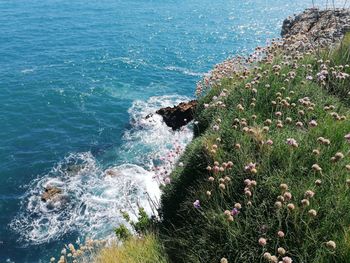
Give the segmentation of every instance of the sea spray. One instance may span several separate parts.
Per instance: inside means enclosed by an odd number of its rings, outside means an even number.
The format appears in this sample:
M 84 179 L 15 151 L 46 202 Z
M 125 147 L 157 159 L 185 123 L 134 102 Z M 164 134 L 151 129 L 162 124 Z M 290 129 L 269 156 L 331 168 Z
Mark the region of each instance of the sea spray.
M 117 164 L 104 167 L 98 159 L 91 152 L 71 153 L 51 169 L 47 174 L 40 176 L 29 185 L 21 203 L 22 208 L 10 225 L 12 229 L 19 233 L 23 246 L 43 243 L 58 239 L 68 234 L 76 233 L 83 238 L 87 236 L 93 239 L 113 237 L 113 229 L 121 223 L 125 223 L 120 211 L 127 211 L 134 217 L 139 206 L 144 207 L 149 214 L 154 213 L 154 209 L 150 205 L 150 199 L 156 204 L 161 193 L 158 185 L 170 182 L 168 176 L 178 157 L 192 137 L 192 131 L 190 126 L 184 127 L 180 130 L 175 132 L 164 124 L 161 117 L 153 112 L 162 107 L 172 106 L 190 98 L 175 96 L 150 97 L 147 101 L 136 100 L 129 110 L 131 128 L 126 131 L 123 137 L 123 144 L 120 148 L 111 150 L 107 155 L 115 154 L 121 161 Z M 59 197 L 44 203 L 41 199 L 42 191 L 49 186 L 60 188 L 62 192 Z

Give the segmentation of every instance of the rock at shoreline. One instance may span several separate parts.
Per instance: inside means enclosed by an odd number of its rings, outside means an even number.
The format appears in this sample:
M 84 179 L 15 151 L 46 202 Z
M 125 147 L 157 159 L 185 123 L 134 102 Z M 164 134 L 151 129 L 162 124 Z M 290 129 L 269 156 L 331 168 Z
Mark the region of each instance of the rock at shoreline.
M 62 192 L 62 190 L 56 187 L 52 186 L 47 186 L 44 191 L 42 195 L 41 194 L 41 199 L 44 203 L 45 202 L 52 200 L 56 200 L 58 197 Z
M 188 102 L 183 102 L 173 107 L 167 107 L 159 109 L 156 113 L 162 116 L 165 123 L 174 130 L 176 130 L 180 128 L 188 123 L 193 119 L 194 115 L 194 111 L 197 105 L 197 100 L 192 100 Z
M 307 37 L 311 43 L 320 44 L 321 46 L 325 46 L 340 41 L 346 32 L 350 30 L 350 9 L 334 9 L 320 10 L 316 8 L 311 8 L 306 10 L 302 13 L 288 18 L 284 20 L 282 27 L 281 36 L 285 38 L 290 37 L 303 35 Z

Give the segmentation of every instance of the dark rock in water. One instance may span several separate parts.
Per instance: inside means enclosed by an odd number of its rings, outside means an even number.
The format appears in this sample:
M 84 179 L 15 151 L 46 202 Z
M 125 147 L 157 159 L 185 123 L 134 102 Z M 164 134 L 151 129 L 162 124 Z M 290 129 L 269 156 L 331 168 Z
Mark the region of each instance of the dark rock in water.
M 152 117 L 153 115 L 153 113 L 148 114 L 145 118 L 146 119 L 148 119 Z
M 62 193 L 62 190 L 56 187 L 52 186 L 47 186 L 44 191 L 41 197 L 41 199 L 44 203 L 45 202 L 55 199 L 55 201 L 58 197 L 58 195 Z
M 183 102 L 176 106 L 172 107 L 168 107 L 159 109 L 156 113 L 162 116 L 165 123 L 174 130 L 176 130 L 180 128 L 188 123 L 193 119 L 194 115 L 194 111 L 197 105 L 197 100 L 192 100 L 188 102 Z
M 76 175 L 82 170 L 86 167 L 85 166 L 84 164 L 71 164 L 73 165 L 69 165 L 66 169 L 68 175 L 73 176 L 71 175 Z
M 321 46 L 325 46 L 340 41 L 346 32 L 349 31 L 350 25 L 350 9 L 332 9 L 320 10 L 316 8 L 311 8 L 306 10 L 302 13 L 288 18 L 284 20 L 281 33 L 282 37 L 287 38 L 285 37 L 299 36 L 301 35 L 306 36 L 311 43 L 320 44 Z
M 106 170 L 105 171 L 105 175 L 108 176 L 114 177 L 119 176 L 122 174 L 116 170 L 110 168 Z

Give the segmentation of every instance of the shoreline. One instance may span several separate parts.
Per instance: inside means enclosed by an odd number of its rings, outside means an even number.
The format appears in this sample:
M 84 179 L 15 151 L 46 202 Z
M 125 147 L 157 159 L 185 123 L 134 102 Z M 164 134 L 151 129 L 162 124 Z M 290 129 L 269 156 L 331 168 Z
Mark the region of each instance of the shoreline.
M 206 76 L 203 82 L 199 82 L 197 89 L 197 95 L 201 94 L 204 90 L 212 89 L 208 86 L 220 86 L 221 81 L 228 76 L 241 74 L 249 70 L 245 65 L 248 62 L 253 64 L 259 62 L 268 62 L 270 58 L 265 58 L 263 54 L 268 51 L 269 48 L 258 47 L 254 53 L 247 58 L 249 59 L 238 56 L 225 61 L 214 66 L 214 69 L 211 74 Z M 285 45 L 285 43 L 298 49 L 306 49 L 313 45 L 313 32 L 311 31 L 301 34 L 299 29 L 297 37 L 289 36 L 289 40 L 283 44 L 277 40 L 271 45 L 281 46 Z M 309 9 L 300 15 L 294 17 L 294 20 L 286 19 L 283 24 L 284 29 L 282 30 L 286 31 L 287 23 L 291 28 L 298 27 L 298 21 L 302 20 L 302 27 L 306 26 L 307 28 L 308 23 L 313 23 L 312 20 L 314 12 L 320 12 L 314 9 Z M 173 112 L 180 108 L 181 110 L 181 106 L 176 106 L 172 108 L 166 108 L 165 111 Z M 225 91 L 222 92 L 219 97 L 225 97 Z M 146 119 L 154 117 L 151 115 L 147 115 Z M 226 104 L 219 104 L 225 109 Z M 184 156 L 179 154 L 180 161 Z M 175 165 L 176 159 L 170 162 Z M 173 173 L 175 169 L 171 169 L 168 171 Z M 206 107 L 212 107 L 217 104 L 209 105 Z M 181 161 L 180 169 L 184 165 Z M 300 45 L 301 40 L 306 42 Z M 329 40 L 334 42 L 334 37 Z M 165 184 L 171 184 L 171 181 L 170 181 Z M 304 20 L 299 18 L 304 16 Z M 322 24 L 322 19 L 318 21 Z M 336 41 L 340 41 L 341 37 Z
M 214 66 L 214 70 L 211 71 L 211 75 L 206 75 L 203 81 L 198 83 L 197 88 L 197 95 L 208 92 L 212 86 L 218 86 L 220 87 L 222 79 L 224 79 L 231 75 L 237 75 L 246 70 L 245 68 L 246 62 L 245 58 L 237 56 L 239 57 L 226 60 Z M 177 161 L 178 158 L 182 159 L 186 157 L 182 153 L 183 149 L 178 150 L 175 146 L 174 150 L 170 150 L 171 155 L 174 154 L 178 157 L 171 159 L 174 156 L 165 161 L 170 163 L 163 171 L 158 173 L 156 164 L 151 171 L 146 171 L 153 173 L 160 178 L 157 183 L 160 184 L 164 184 L 166 188 L 167 185 L 172 183 L 172 180 L 169 175 L 170 173 L 174 173 L 174 167 L 179 168 L 177 164 L 187 165 Z M 120 172 L 121 167 L 110 167 L 98 173 L 111 178 L 110 183 L 112 184 L 116 182 L 114 178 L 124 174 Z M 219 101 L 227 95 L 227 93 L 224 89 L 221 94 L 217 94 L 218 99 L 219 100 L 212 104 L 211 103 L 201 104 L 200 107 L 212 107 L 215 103 L 215 107 L 219 104 L 224 108 L 228 105 Z M 259 60 L 265 51 L 264 48 L 258 48 L 255 54 L 251 55 L 247 60 Z M 343 35 L 348 31 L 348 27 L 345 27 L 338 31 L 331 35 L 331 40 L 337 39 L 340 40 L 342 36 L 336 35 L 343 31 Z M 308 32 L 311 36 L 297 36 L 298 40 L 294 41 L 294 45 L 298 41 L 308 41 L 307 39 L 313 38 L 313 32 Z M 193 133 L 195 138 L 206 128 L 204 123 L 203 127 L 201 122 L 197 127 L 198 131 L 194 130 Z M 289 20 L 288 24 L 291 26 L 297 20 L 294 18 Z M 40 184 L 40 191 L 45 191 L 45 186 Z M 188 123 L 189 118 L 178 117 Z M 292 30 L 300 32 L 300 28 L 297 26 Z M 192 138 L 187 145 L 193 143 Z M 43 198 L 41 194 L 38 194 L 39 198 Z M 324 45 L 328 45 L 330 44 L 326 41 Z M 305 48 L 305 46 L 301 47 L 299 44 L 299 48 Z M 314 31 L 319 31 L 316 27 Z M 196 113 L 192 113 L 196 118 Z M 45 196 L 46 202 L 49 200 Z M 146 115 L 145 122 L 148 120 Z M 153 188 L 153 185 L 147 188 Z M 56 192 L 58 195 L 62 192 Z M 239 64 L 238 68 L 234 67 Z M 159 119 L 159 115 L 155 118 Z M 75 170 L 74 166 L 71 170 Z M 133 168 L 133 173 L 136 171 Z M 156 140 L 158 139 L 156 138 L 151 137 Z M 166 152 L 165 156 L 168 157 Z M 145 172 L 141 171 L 140 174 Z M 152 115 L 150 120 L 152 121 Z M 82 168 L 83 171 L 85 168 Z

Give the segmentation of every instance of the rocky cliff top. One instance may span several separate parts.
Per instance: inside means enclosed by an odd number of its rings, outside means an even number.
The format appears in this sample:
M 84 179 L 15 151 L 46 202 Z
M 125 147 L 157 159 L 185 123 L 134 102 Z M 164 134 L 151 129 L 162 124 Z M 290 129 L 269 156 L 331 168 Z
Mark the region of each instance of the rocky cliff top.
M 310 42 L 321 46 L 325 46 L 339 41 L 344 36 L 345 32 L 350 31 L 350 9 L 334 9 L 320 10 L 316 8 L 310 8 L 312 9 L 307 9 L 303 12 L 297 15 L 295 15 L 284 20 L 281 33 L 282 37 L 285 38 L 303 35 L 307 37 Z

